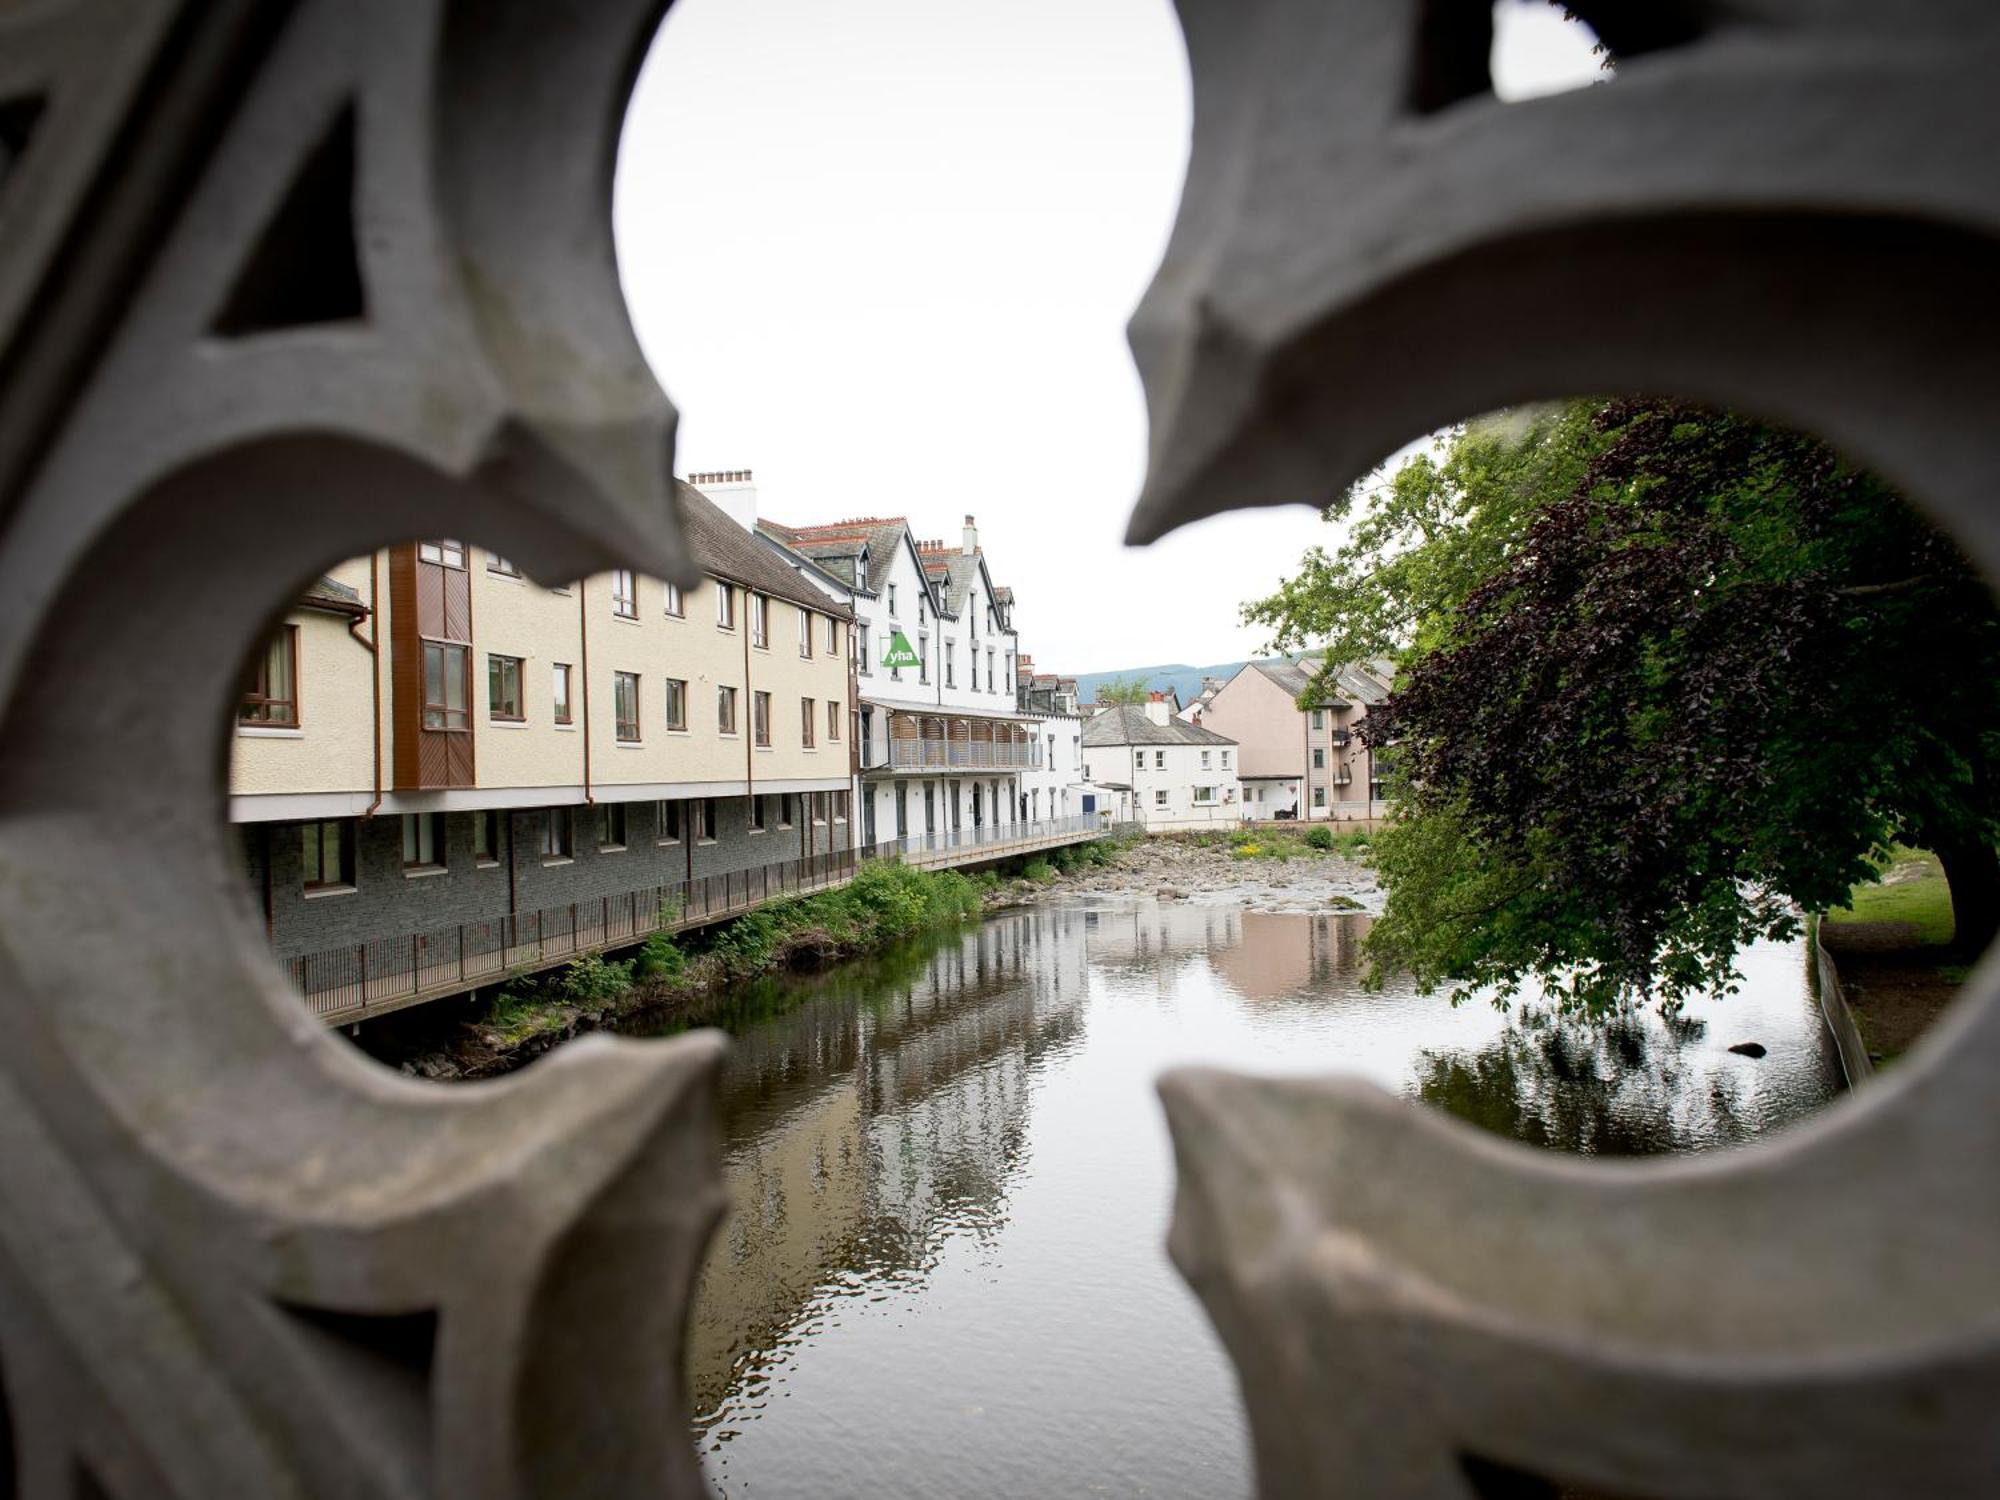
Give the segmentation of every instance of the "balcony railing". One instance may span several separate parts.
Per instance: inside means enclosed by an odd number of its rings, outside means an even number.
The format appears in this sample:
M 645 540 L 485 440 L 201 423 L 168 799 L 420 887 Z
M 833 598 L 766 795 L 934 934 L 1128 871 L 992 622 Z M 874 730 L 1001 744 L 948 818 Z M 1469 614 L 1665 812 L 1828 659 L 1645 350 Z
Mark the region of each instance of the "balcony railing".
M 865 858 L 910 858 L 940 853 L 998 850 L 1000 846 L 1031 843 L 1046 839 L 1118 832 L 1123 826 L 1108 823 L 1104 814 L 1093 813 L 1055 819 L 964 826 L 927 833 L 915 833 L 874 844 L 862 851 Z
M 860 753 L 863 770 L 931 770 L 982 769 L 1033 770 L 1043 766 L 1043 746 L 1037 742 L 1006 743 L 973 741 L 892 739 L 885 744 L 864 742 Z

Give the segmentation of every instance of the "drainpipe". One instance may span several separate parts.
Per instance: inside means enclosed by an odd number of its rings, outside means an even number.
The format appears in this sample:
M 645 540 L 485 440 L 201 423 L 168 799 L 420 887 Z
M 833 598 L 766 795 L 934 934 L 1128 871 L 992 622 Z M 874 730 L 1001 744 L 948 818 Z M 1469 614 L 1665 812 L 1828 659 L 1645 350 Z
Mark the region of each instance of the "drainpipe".
M 751 718 L 751 734 L 742 736 L 746 759 L 746 820 L 751 810 L 751 803 L 754 799 L 755 693 L 753 684 L 749 626 L 752 614 L 752 590 L 746 585 L 738 627 L 742 645 L 744 676 L 743 700 L 739 707 L 739 714 Z M 721 587 L 728 588 L 733 586 L 724 580 Z M 742 727 L 739 717 L 739 734 Z
M 350 635 L 367 649 L 371 656 L 371 714 L 373 763 L 372 798 L 362 817 L 370 820 L 377 812 L 383 800 L 383 782 L 381 740 L 381 703 L 379 634 L 380 628 L 379 597 L 379 567 L 380 551 L 371 552 L 370 591 L 369 601 L 372 621 L 370 636 L 364 639 L 358 632 L 359 619 L 351 619 L 349 625 Z
M 579 579 L 578 584 L 580 639 L 580 701 L 582 717 L 583 777 L 584 802 L 587 807 L 594 802 L 591 766 L 591 725 L 590 706 L 587 607 L 587 579 Z

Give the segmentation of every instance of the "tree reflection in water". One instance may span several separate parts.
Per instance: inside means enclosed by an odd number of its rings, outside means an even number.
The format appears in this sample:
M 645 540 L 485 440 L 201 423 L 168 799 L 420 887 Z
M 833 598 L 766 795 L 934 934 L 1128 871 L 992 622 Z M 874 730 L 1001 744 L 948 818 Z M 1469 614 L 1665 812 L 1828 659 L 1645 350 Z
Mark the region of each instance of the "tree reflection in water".
M 1739 1108 L 1733 1080 L 1713 1074 L 1700 1081 L 1688 1053 L 1707 1033 L 1707 1021 L 1687 1015 L 1664 1017 L 1650 1010 L 1630 1010 L 1596 1023 L 1566 1016 L 1542 1006 L 1520 1010 L 1499 1037 L 1476 1051 L 1425 1049 L 1416 1060 L 1412 1093 L 1420 1100 L 1497 1134 L 1542 1147 L 1596 1155 L 1631 1156 L 1700 1150 L 1747 1138 L 1762 1122 Z

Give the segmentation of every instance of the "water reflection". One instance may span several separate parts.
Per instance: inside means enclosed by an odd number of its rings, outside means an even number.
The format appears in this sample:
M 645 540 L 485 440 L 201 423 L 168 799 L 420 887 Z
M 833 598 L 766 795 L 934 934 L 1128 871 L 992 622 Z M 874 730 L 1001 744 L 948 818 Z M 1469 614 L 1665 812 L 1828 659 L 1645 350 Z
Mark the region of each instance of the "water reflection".
M 819 978 L 751 986 L 710 1018 L 737 1036 L 722 1088 L 730 1214 L 703 1276 L 690 1335 L 691 1380 L 711 1476 L 726 1493 L 971 1495 L 1080 1491 L 1206 1496 L 1248 1493 L 1247 1467 L 1233 1377 L 1200 1312 L 1163 1257 L 1172 1168 L 1151 1084 L 1163 1067 L 1193 1060 L 1268 1072 L 1351 1070 L 1522 1141 L 1601 1153 L 1689 1149 L 1736 1140 L 1814 1107 L 1832 1092 L 1831 1061 L 1795 948 L 1750 954 L 1744 996 L 1694 1008 L 1683 1024 L 1636 1015 L 1599 1034 L 1549 1018 L 1360 987 L 1365 919 L 1109 899 L 1019 911 Z M 1727 1050 L 1745 1039 L 1769 1049 L 1756 1062 Z

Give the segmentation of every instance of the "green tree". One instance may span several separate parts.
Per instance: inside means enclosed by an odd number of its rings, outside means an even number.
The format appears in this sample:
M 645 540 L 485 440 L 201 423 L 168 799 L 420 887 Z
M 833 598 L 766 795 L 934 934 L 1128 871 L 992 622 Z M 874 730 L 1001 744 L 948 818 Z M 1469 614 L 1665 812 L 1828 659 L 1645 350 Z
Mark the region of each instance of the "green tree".
M 1573 1007 L 1601 1011 L 1646 994 L 1671 999 L 1727 983 L 1733 953 L 1748 940 L 1795 930 L 1794 902 L 1810 909 L 1840 903 L 1892 840 L 1936 849 L 1952 885 L 1959 945 L 1976 951 L 2000 930 L 2000 619 L 1970 564 L 1883 484 L 1802 435 L 1666 402 L 1625 400 L 1570 405 L 1459 432 L 1365 503 L 1347 543 L 1247 612 L 1281 632 L 1319 633 L 1337 657 L 1363 643 L 1401 653 L 1399 689 L 1366 731 L 1394 748 L 1399 819 L 1374 849 L 1389 901 L 1369 941 L 1379 964 L 1410 970 L 1424 984 L 1492 985 L 1504 996 L 1532 976 Z
M 1131 677 L 1115 677 L 1099 685 L 1095 692 L 1095 701 L 1101 704 L 1122 705 L 1147 703 L 1151 689 L 1143 677 L 1135 674 Z

